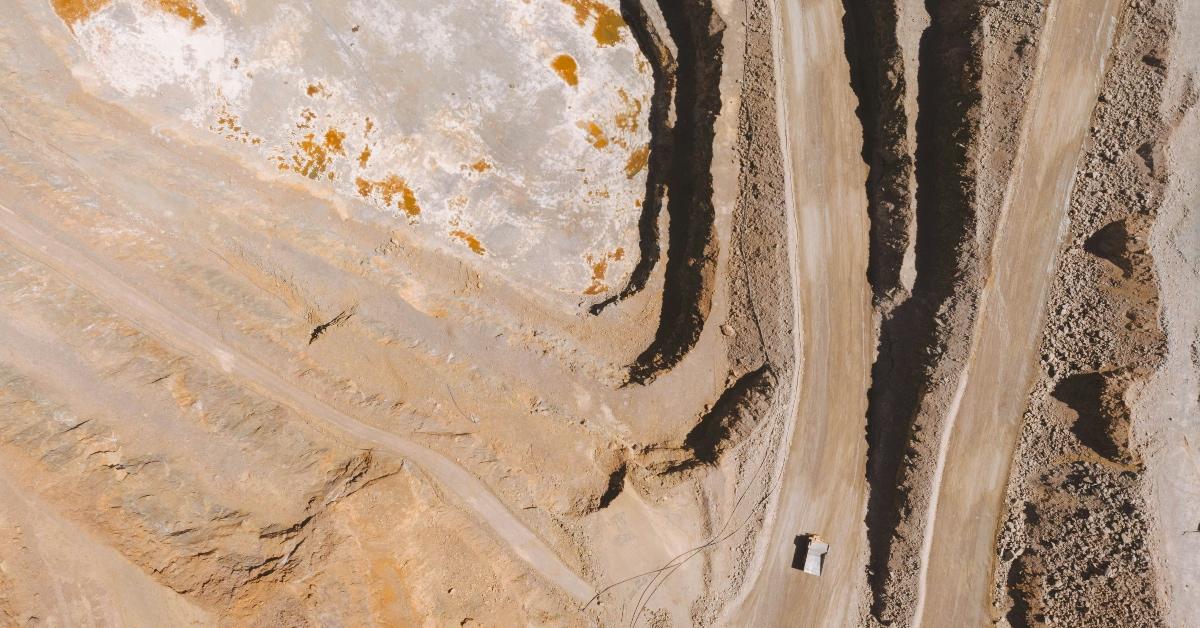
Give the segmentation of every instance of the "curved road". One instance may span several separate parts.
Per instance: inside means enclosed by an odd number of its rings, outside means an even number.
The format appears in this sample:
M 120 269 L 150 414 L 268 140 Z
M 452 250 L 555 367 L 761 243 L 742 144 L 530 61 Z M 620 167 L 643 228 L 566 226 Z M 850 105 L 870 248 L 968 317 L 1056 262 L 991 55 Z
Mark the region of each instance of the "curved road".
M 593 596 L 594 588 L 578 576 L 540 539 L 509 511 L 499 499 L 477 478 L 448 458 L 400 436 L 362 423 L 311 395 L 254 360 L 241 354 L 215 336 L 208 333 L 185 313 L 141 292 L 88 255 L 87 249 L 46 225 L 30 213 L 0 205 L 0 238 L 21 253 L 61 274 L 72 283 L 87 291 L 158 340 L 185 353 L 214 363 L 227 373 L 234 374 L 262 394 L 344 436 L 399 455 L 418 465 L 450 491 L 524 561 L 579 602 L 585 602 Z
M 875 342 L 866 273 L 867 231 L 864 167 L 859 156 L 861 137 L 843 49 L 842 6 L 839 0 L 813 0 L 801 3 L 778 0 L 774 7 L 780 129 L 784 148 L 792 229 L 798 338 L 804 358 L 792 394 L 792 420 L 781 492 L 764 525 L 763 545 L 744 595 L 732 608 L 727 623 L 742 626 L 844 626 L 856 623 L 865 584 L 865 409 Z M 1011 457 L 1035 363 L 1030 359 L 1041 327 L 1046 293 L 1063 231 L 1080 145 L 1087 130 L 1114 29 L 1118 0 L 1087 2 L 1056 0 L 1050 6 L 1019 157 L 1002 212 L 991 260 L 992 274 L 981 298 L 971 355 L 949 414 L 935 470 L 932 500 L 923 548 L 914 625 L 969 626 L 991 624 L 990 588 L 995 539 Z M 791 569 L 795 534 L 818 533 L 832 544 L 824 575 L 819 579 Z
M 735 602 L 725 622 L 738 626 L 848 626 L 858 620 L 858 600 L 865 582 L 865 418 L 875 337 L 867 278 L 868 222 L 865 189 L 867 170 L 860 156 L 862 137 L 844 49 L 841 0 L 776 0 L 773 10 L 777 98 L 785 164 L 794 300 L 798 319 L 794 327 L 801 360 L 791 397 L 789 441 L 780 493 L 765 522 L 759 556 L 742 599 Z M 796 534 L 818 533 L 832 545 L 822 578 L 791 569 Z
M 1088 129 L 1115 29 L 1119 0 L 1054 0 L 1049 6 L 1016 163 L 1003 206 L 990 258 L 991 274 L 981 294 L 971 352 L 947 416 L 941 440 L 923 542 L 916 609 L 912 626 L 979 626 L 992 624 L 990 591 L 996 556 L 995 544 L 1012 457 L 1036 367 L 1035 354 L 1048 291 L 1063 233 L 1081 145 Z

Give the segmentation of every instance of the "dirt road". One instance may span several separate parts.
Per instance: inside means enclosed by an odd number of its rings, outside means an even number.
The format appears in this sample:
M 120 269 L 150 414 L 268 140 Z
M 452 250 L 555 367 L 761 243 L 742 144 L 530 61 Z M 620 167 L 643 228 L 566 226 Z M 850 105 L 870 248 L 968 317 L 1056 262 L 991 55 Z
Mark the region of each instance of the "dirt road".
M 1011 459 L 1036 363 L 1033 359 L 1056 255 L 1066 224 L 1067 210 L 1081 144 L 1087 132 L 1116 23 L 1117 1 L 1071 2 L 1060 0 L 1050 4 L 1031 101 L 1022 130 L 1021 151 L 1009 186 L 991 256 L 991 276 L 982 293 L 970 357 L 950 407 L 941 442 L 921 556 L 921 574 L 913 626 L 977 626 L 991 623 L 989 594 L 995 541 Z
M 792 398 L 790 444 L 777 503 L 769 515 L 761 559 L 745 598 L 734 609 L 728 624 L 742 626 L 846 626 L 855 622 L 865 560 L 865 410 L 875 344 L 866 271 L 868 227 L 865 190 L 866 168 L 859 154 L 862 138 L 843 48 L 842 5 L 838 0 L 820 0 L 806 3 L 775 2 L 775 61 L 790 216 L 798 354 L 803 356 Z M 791 568 L 796 535 L 818 533 L 832 544 L 824 575 L 818 579 Z
M 178 307 L 144 294 L 89 256 L 87 249 L 41 222 L 33 213 L 0 205 L 0 238 L 25 255 L 51 268 L 128 318 L 145 332 L 188 354 L 214 363 L 227 373 L 235 374 L 259 392 L 340 434 L 362 442 L 364 446 L 382 448 L 414 462 L 451 492 L 524 561 L 575 599 L 586 602 L 594 593 L 593 587 L 578 576 L 543 542 L 511 513 L 480 480 L 446 457 L 392 433 L 364 424 L 310 395 L 275 372 L 252 359 L 239 353 L 235 348 L 205 331 Z

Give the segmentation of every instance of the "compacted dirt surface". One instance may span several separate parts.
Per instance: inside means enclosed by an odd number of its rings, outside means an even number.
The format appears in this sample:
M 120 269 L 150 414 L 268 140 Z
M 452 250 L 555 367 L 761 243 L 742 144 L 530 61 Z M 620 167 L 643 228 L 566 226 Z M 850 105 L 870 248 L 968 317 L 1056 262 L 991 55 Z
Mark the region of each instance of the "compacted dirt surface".
M 1183 0 L 455 0 L 6 0 L 0 35 L 0 626 L 1070 626 L 1200 626 L 1200 3 Z

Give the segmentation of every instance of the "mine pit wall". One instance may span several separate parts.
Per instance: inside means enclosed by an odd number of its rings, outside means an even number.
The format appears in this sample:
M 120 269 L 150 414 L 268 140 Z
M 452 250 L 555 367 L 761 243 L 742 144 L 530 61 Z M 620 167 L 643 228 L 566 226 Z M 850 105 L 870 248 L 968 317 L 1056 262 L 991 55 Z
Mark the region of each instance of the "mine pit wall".
M 722 36 L 721 109 L 714 140 L 714 231 L 719 245 L 714 268 L 711 315 L 701 338 L 682 364 L 702 359 L 712 362 L 711 371 L 725 383 L 674 441 L 645 447 L 632 458 L 626 471 L 627 482 L 641 494 L 656 500 L 683 492 L 693 494 L 702 517 L 705 540 L 719 540 L 681 569 L 699 570 L 707 589 L 685 609 L 662 608 L 678 621 L 681 612 L 698 625 L 714 625 L 725 604 L 742 586 L 767 501 L 778 484 L 770 471 L 776 467 L 786 399 L 781 398 L 794 369 L 793 320 L 787 244 L 783 175 L 776 115 L 769 0 L 716 2 L 716 12 L 727 25 Z M 677 374 L 671 371 L 650 386 L 661 386 Z M 681 578 L 665 579 L 661 589 L 668 590 Z
M 702 263 L 712 267 L 705 281 L 711 283 L 711 325 L 701 325 L 688 333 L 705 333 L 705 341 L 695 349 L 706 354 L 718 347 L 726 362 L 724 394 L 734 393 L 742 379 L 755 373 L 773 378 L 789 368 L 793 358 L 790 337 L 791 308 L 784 232 L 779 231 L 783 222 L 782 171 L 779 159 L 769 41 L 769 15 L 764 1 L 744 2 L 728 2 L 716 12 L 730 26 L 720 35 L 726 50 L 720 84 L 721 110 L 712 142 L 717 156 L 712 167 L 715 184 L 709 203 L 714 206 L 712 241 L 704 246 L 713 259 Z M 720 399 L 714 395 L 707 407 L 712 410 Z M 683 263 L 695 270 L 698 265 L 694 260 Z
M 626 284 L 615 294 L 591 306 L 588 310 L 595 316 L 611 305 L 624 300 L 640 292 L 645 288 L 661 258 L 660 215 L 674 159 L 674 136 L 670 122 L 677 70 L 676 53 L 660 11 L 652 15 L 650 9 L 658 9 L 656 4 L 649 6 L 641 0 L 621 0 L 621 14 L 642 53 L 650 63 L 654 82 L 654 89 L 649 106 L 650 154 L 647 166 L 647 177 L 641 215 L 638 222 L 639 240 L 639 256 Z
M 879 353 L 873 369 L 867 419 L 869 496 L 866 520 L 870 553 L 868 577 L 871 590 L 867 621 L 901 622 L 911 615 L 910 602 L 915 598 L 918 557 L 933 463 L 936 458 L 936 439 L 924 435 L 938 434 L 956 374 L 965 366 L 977 292 L 982 285 L 981 253 L 990 244 L 977 236 L 991 232 L 977 223 L 986 210 L 996 211 L 999 199 L 989 208 L 981 206 L 977 194 L 982 58 L 978 43 L 982 20 L 978 3 L 932 2 L 928 4 L 931 24 L 920 39 L 918 76 L 904 78 L 916 83 L 915 216 L 915 279 L 910 296 L 892 308 L 886 303 L 895 290 L 886 283 L 874 285 L 881 311 Z M 873 219 L 871 252 L 885 255 L 872 268 L 893 265 L 897 248 L 891 238 L 894 228 L 877 228 Z M 904 121 L 894 120 L 884 124 L 865 118 L 864 126 L 900 126 Z M 855 75 L 883 77 L 886 73 L 855 69 Z M 883 90 L 862 85 L 866 95 Z
M 630 381 L 644 384 L 678 363 L 697 343 L 711 309 L 719 246 L 715 230 L 714 184 L 712 172 L 717 119 L 721 111 L 721 90 L 724 22 L 708 0 L 685 3 L 670 2 L 659 5 L 668 29 L 678 51 L 675 82 L 675 122 L 672 134 L 672 158 L 666 178 L 668 190 L 667 210 L 669 217 L 665 279 L 659 325 L 652 343 L 630 366 Z
M 867 185 L 868 209 L 871 227 L 868 275 L 872 286 L 874 303 L 885 315 L 912 290 L 915 235 L 915 162 L 917 75 L 920 33 L 928 27 L 929 17 L 921 0 L 890 0 L 886 1 L 844 0 L 845 51 L 851 70 L 851 83 L 859 102 L 857 113 L 863 128 L 862 156 L 869 169 Z
M 1159 527 L 1156 504 L 1172 518 L 1183 510 L 1147 498 L 1157 452 L 1166 446 L 1180 447 L 1181 432 L 1172 432 L 1169 418 L 1181 408 L 1159 404 L 1144 392 L 1156 368 L 1162 365 L 1169 341 L 1186 354 L 1191 338 L 1167 336 L 1161 326 L 1160 288 L 1164 271 L 1178 277 L 1188 271 L 1176 254 L 1186 250 L 1168 245 L 1160 253 L 1150 250 L 1151 231 L 1163 233 L 1160 221 L 1168 179 L 1175 175 L 1193 179 L 1196 162 L 1180 173 L 1169 172 L 1163 149 L 1184 110 L 1185 89 L 1175 93 L 1173 102 L 1165 92 L 1176 6 L 1175 2 L 1130 2 L 1125 8 L 1078 171 L 1069 212 L 1070 231 L 1063 244 L 1040 349 L 1041 370 L 1032 392 L 1007 490 L 1007 510 L 998 540 L 993 593 L 994 616 L 1011 626 L 1056 625 L 1162 626 L 1169 589 L 1162 586 L 1163 564 L 1181 567 L 1171 554 L 1156 553 L 1159 539 L 1169 539 L 1163 548 L 1184 552 L 1179 529 L 1195 529 L 1196 522 L 1173 519 L 1174 528 Z M 1195 303 L 1183 307 L 1181 292 L 1173 293 L 1177 310 L 1195 316 Z M 1175 467 L 1175 474 L 1196 473 L 1195 468 Z M 1160 399 L 1171 399 L 1172 393 L 1162 389 Z M 1145 400 L 1140 413 L 1134 407 L 1139 398 Z M 1189 625 L 1194 614 L 1176 624 Z
M 717 371 L 713 379 L 719 381 L 725 373 L 725 350 L 738 354 L 737 364 L 728 374 L 736 380 L 735 373 L 761 371 L 767 361 L 781 369 L 790 367 L 791 355 L 790 334 L 791 328 L 790 297 L 786 289 L 779 289 L 787 286 L 786 267 L 786 248 L 781 244 L 782 203 L 765 205 L 760 209 L 756 204 L 757 194 L 744 190 L 748 183 L 738 180 L 738 164 L 759 159 L 778 147 L 765 146 L 752 157 L 746 152 L 734 153 L 733 145 L 738 142 L 741 104 L 738 100 L 741 55 L 731 54 L 723 58 L 724 67 L 721 73 L 721 92 L 726 98 L 722 104 L 722 114 L 715 122 L 712 174 L 713 232 L 722 244 L 712 283 L 713 324 L 704 327 L 705 337 L 693 354 L 702 352 L 702 364 Z M 752 462 L 757 463 L 760 457 L 774 451 L 778 433 L 768 429 L 759 429 L 749 434 L 745 441 L 717 447 L 721 452 L 717 457 L 722 471 L 707 474 L 712 480 L 686 487 L 687 491 L 709 492 L 700 503 L 713 508 L 715 522 L 734 503 L 735 499 L 726 499 L 726 495 L 747 495 L 743 487 L 752 485 L 765 491 L 763 475 L 754 475 Z M 575 549 L 566 537 L 575 530 L 558 530 L 559 521 L 539 509 L 538 514 L 522 512 L 522 517 L 535 526 L 539 534 L 550 540 L 567 555 L 570 562 L 575 563 Z M 278 584 L 289 584 L 293 572 L 302 573 L 302 566 L 320 562 L 320 555 L 310 561 L 300 559 L 317 543 L 307 543 L 289 560 L 287 569 L 260 570 L 271 577 L 271 591 Z M 470 460 L 471 470 L 479 475 L 510 504 L 524 503 L 525 494 L 518 488 L 501 484 L 496 477 L 499 471 L 493 471 Z M 325 519 L 312 519 L 310 523 L 297 526 L 295 521 L 286 521 L 268 531 L 269 544 L 295 540 L 297 533 L 316 527 L 335 527 Z M 768 250 L 772 257 L 746 261 L 750 272 L 745 272 L 746 266 L 736 276 L 731 270 L 735 246 L 751 251 Z M 304 329 L 303 344 L 316 340 L 315 346 L 320 347 L 345 340 L 332 337 L 347 331 L 335 325 L 321 328 L 322 332 L 314 337 L 309 326 Z M 746 228 L 746 234 L 753 230 L 758 236 L 741 234 L 730 235 L 732 213 L 736 199 L 737 210 L 748 217 L 762 211 L 758 218 L 745 218 L 754 228 Z M 770 126 L 770 130 L 761 132 L 764 137 L 774 138 L 774 99 L 765 101 L 764 113 L 757 124 Z M 738 51 L 743 49 L 738 29 L 731 28 L 722 34 L 723 45 L 727 50 Z M 741 3 L 735 2 L 718 3 L 722 19 L 732 24 Z M 271 549 L 262 556 L 249 556 L 255 565 L 279 562 L 283 553 Z M 611 501 L 614 497 L 609 489 L 621 479 L 618 472 L 598 492 L 597 502 Z M 449 526 L 482 537 L 486 535 L 475 532 L 468 519 L 464 517 Z M 317 390 L 327 391 L 323 376 L 312 376 L 305 384 Z M 370 313 L 360 309 L 347 327 L 361 326 Z M 208 573 L 219 570 L 222 564 L 215 569 L 183 569 L 182 573 L 207 577 Z M 499 556 L 505 549 L 489 546 L 486 550 L 464 555 L 484 555 Z M 763 420 L 761 424 L 769 428 L 777 425 L 778 413 L 769 415 L 770 420 Z M 272 355 L 288 355 L 289 346 L 271 347 Z M 752 506 L 759 494 L 751 491 L 743 503 Z M 718 563 L 725 558 L 713 558 L 713 567 L 706 564 L 705 569 L 726 569 Z M 718 591 L 706 598 L 705 604 L 713 604 L 723 593 Z M 728 324 L 735 332 L 730 335 L 719 329 L 717 323 Z M 510 577 L 508 591 L 527 589 L 524 583 L 518 588 Z M 477 544 L 473 540 L 469 546 L 456 543 L 450 547 L 474 549 Z M 727 579 L 712 577 L 713 587 L 720 587 Z M 776 158 L 776 165 L 769 168 L 770 176 L 780 176 Z M 456 405 L 464 401 L 463 392 L 457 389 L 458 399 L 449 402 Z M 726 572 L 736 572 L 742 567 L 734 561 Z M 516 569 L 501 559 L 507 571 L 504 575 L 509 575 Z M 772 313 L 772 303 L 781 306 L 781 313 Z M 769 52 L 761 58 L 769 70 Z M 335 526 L 350 526 L 339 517 Z M 733 308 L 726 321 L 722 317 L 728 308 Z M 331 398 L 342 400 L 336 393 L 329 393 Z M 773 88 L 767 87 L 765 92 L 773 96 Z M 335 308 L 327 314 L 332 317 L 339 310 Z M 195 562 L 210 560 L 202 555 Z M 719 388 L 711 397 L 715 400 L 720 392 Z M 689 434 L 686 425 L 680 435 Z M 213 582 L 222 583 L 222 579 L 214 577 Z M 769 459 L 764 468 L 772 467 Z M 717 530 L 720 525 L 714 524 L 711 529 Z M 759 29 L 765 38 L 766 29 Z M 275 534 L 277 527 L 284 534 Z M 709 606 L 709 613 L 718 606 Z M 449 569 L 445 563 L 438 568 Z M 757 414 L 750 418 L 763 419 Z M 759 164 L 766 171 L 768 165 Z M 253 602 L 257 596 L 248 596 Z M 82 427 L 77 433 L 85 434 Z M 118 523 L 113 529 L 123 527 Z M 704 403 L 702 398 L 696 404 Z
M 655 280 L 656 269 L 663 265 L 659 320 L 650 344 L 628 365 L 628 382 L 646 385 L 678 364 L 698 343 L 714 303 L 722 238 L 717 229 L 719 184 L 715 179 L 718 170 L 730 170 L 727 163 L 718 159 L 724 94 L 730 93 L 725 52 L 727 6 L 715 6 L 712 1 L 656 3 L 649 0 L 622 0 L 622 16 L 652 68 L 655 86 L 650 105 L 651 146 L 645 196 L 639 221 L 639 258 L 626 284 L 614 294 L 587 307 L 591 315 L 600 315 L 615 305 L 638 295 Z M 740 56 L 734 55 L 733 65 L 740 67 Z M 660 233 L 665 220 L 667 234 Z M 738 2 L 718 3 L 733 6 Z
M 931 1 L 921 4 L 900 0 L 880 3 L 846 0 L 847 21 L 859 43 L 869 36 L 881 51 L 875 55 L 847 48 L 865 133 L 863 153 L 872 173 L 868 185 L 872 226 L 870 274 L 880 328 L 879 356 L 873 369 L 868 411 L 868 528 L 870 600 L 864 600 L 863 623 L 907 625 L 913 611 L 921 545 L 937 442 L 955 382 L 965 366 L 976 313 L 976 300 L 989 271 L 988 253 L 1019 139 L 1019 126 L 1029 90 L 1045 5 L 1037 0 L 1004 3 Z
M 719 549 L 720 561 L 705 562 L 705 578 L 714 584 L 706 596 L 695 603 L 692 618 L 699 625 L 714 625 L 724 607 L 742 587 L 769 499 L 779 483 L 772 471 L 778 462 L 787 404 L 786 393 L 796 367 L 793 338 L 794 315 L 790 280 L 781 148 L 777 122 L 776 93 L 772 48 L 770 0 L 743 0 L 721 3 L 721 13 L 732 26 L 725 42 L 727 67 L 738 69 L 722 83 L 724 93 L 738 94 L 738 101 L 725 100 L 735 137 L 733 163 L 738 183 L 731 214 L 718 217 L 718 233 L 728 234 L 720 259 L 718 296 L 707 332 L 723 337 L 728 365 L 725 390 L 691 432 L 693 454 L 711 451 L 711 459 L 703 465 L 710 477 L 698 486 L 708 507 L 713 538 L 722 539 Z

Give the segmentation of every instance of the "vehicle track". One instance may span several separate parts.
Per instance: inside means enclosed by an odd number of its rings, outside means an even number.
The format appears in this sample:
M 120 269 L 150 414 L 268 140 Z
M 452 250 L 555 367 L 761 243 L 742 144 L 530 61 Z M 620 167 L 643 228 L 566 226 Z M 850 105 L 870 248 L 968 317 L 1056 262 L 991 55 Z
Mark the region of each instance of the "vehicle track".
M 1119 1 L 1084 2 L 1051 2 L 1017 160 L 1002 209 L 990 258 L 991 274 L 981 294 L 970 356 L 952 400 L 940 439 L 920 555 L 917 598 L 912 625 L 962 626 L 991 624 L 990 581 L 993 570 L 981 567 L 995 562 L 994 542 L 1002 513 L 1004 490 L 1026 400 L 1036 364 L 1033 355 L 1042 324 L 1048 288 L 1067 219 L 1067 211 L 1080 148 L 1089 125 L 1114 32 Z M 938 526 L 939 520 L 949 520 L 953 524 Z
M 142 292 L 89 256 L 87 249 L 25 212 L 0 205 L 0 237 L 21 253 L 61 274 L 73 284 L 87 291 L 150 335 L 185 353 L 213 363 L 227 373 L 235 375 L 269 398 L 308 417 L 341 436 L 392 452 L 415 463 L 451 492 L 526 563 L 577 601 L 584 602 L 593 596 L 594 588 L 576 574 L 533 532 L 529 529 L 477 478 L 448 458 L 403 437 L 363 423 L 311 395 L 273 371 L 207 332 L 186 314 Z
M 784 157 L 796 322 L 793 328 L 801 362 L 790 395 L 780 495 L 767 514 L 757 564 L 751 568 L 743 598 L 732 605 L 728 624 L 743 626 L 847 626 L 857 620 L 857 600 L 865 583 L 866 537 L 863 522 L 866 500 L 864 431 L 867 393 L 874 346 L 870 287 L 867 280 L 868 222 L 865 188 L 867 169 L 860 156 L 862 139 L 842 43 L 842 6 L 838 0 L 803 3 L 773 2 L 775 67 L 778 84 L 778 118 Z M 821 533 L 833 547 L 824 575 L 817 579 L 790 568 L 796 534 Z

